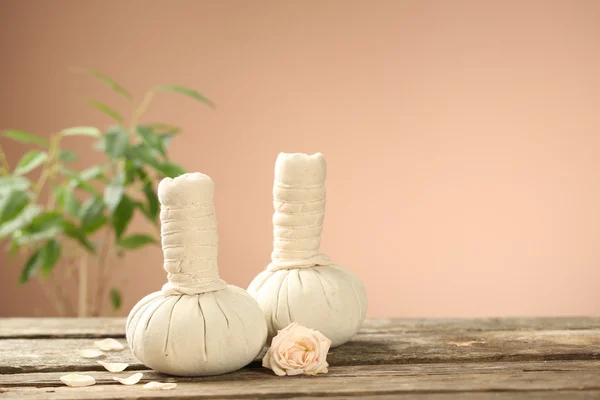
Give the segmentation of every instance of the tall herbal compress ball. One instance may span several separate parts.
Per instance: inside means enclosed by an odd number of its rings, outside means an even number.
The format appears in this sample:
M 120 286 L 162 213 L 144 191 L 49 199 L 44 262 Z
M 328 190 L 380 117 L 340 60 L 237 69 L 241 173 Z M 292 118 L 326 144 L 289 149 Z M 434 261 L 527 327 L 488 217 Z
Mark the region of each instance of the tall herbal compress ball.
M 273 337 L 281 329 L 294 322 L 319 331 L 332 341 L 332 346 L 338 346 L 349 340 L 359 329 L 365 317 L 367 306 L 367 297 L 363 284 L 355 274 L 331 261 L 328 256 L 319 252 L 325 210 L 326 194 L 325 189 L 326 163 L 322 154 L 318 153 L 313 155 L 280 153 L 277 159 L 273 191 L 274 203 L 274 241 L 271 262 L 264 271 L 257 275 L 248 288 L 248 292 L 257 300 L 265 314 L 269 329 L 269 337 Z M 348 220 L 352 222 L 353 214 Z
M 126 337 L 133 354 L 144 364 L 157 371 L 174 375 L 191 376 L 216 375 L 236 370 L 250 363 L 259 353 L 265 344 L 267 336 L 267 326 L 264 315 L 256 301 L 243 289 L 230 285 L 219 279 L 217 261 L 218 246 L 217 225 L 213 202 L 214 185 L 210 177 L 199 173 L 190 173 L 173 179 L 165 178 L 159 183 L 158 194 L 161 205 L 161 231 L 164 267 L 168 274 L 168 281 L 161 290 L 145 297 L 130 311 L 126 326 Z

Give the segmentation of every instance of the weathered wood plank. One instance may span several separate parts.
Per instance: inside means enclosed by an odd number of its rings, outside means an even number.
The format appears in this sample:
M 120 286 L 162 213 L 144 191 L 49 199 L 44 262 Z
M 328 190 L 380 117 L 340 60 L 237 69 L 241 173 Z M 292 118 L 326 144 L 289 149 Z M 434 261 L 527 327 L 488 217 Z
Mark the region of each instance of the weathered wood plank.
M 569 360 L 589 360 L 600 359 L 600 329 L 581 330 L 523 331 L 443 331 L 409 332 L 402 334 L 367 334 L 357 335 L 353 341 L 331 351 L 328 357 L 330 364 L 335 366 L 356 365 L 456 362 L 510 361 Z M 22 373 L 42 371 L 75 371 L 101 369 L 95 360 L 83 359 L 78 354 L 78 350 L 93 347 L 93 339 L 0 339 L 0 373 Z M 107 361 L 120 361 L 132 364 L 132 369 L 144 368 L 133 357 L 128 350 L 118 353 L 108 353 Z
M 79 338 L 92 337 L 124 337 L 125 333 L 125 318 L 2 318 L 0 321 L 0 338 L 43 338 L 66 337 Z
M 413 365 L 386 365 L 351 367 L 332 367 L 329 374 L 312 377 L 301 376 L 280 378 L 265 369 L 246 369 L 222 376 L 198 378 L 169 378 L 153 372 L 146 372 L 142 383 L 152 380 L 169 380 L 178 382 L 178 386 L 173 392 L 157 392 L 144 390 L 140 384 L 133 387 L 124 387 L 109 378 L 115 375 L 107 372 L 90 372 L 98 381 L 96 386 L 84 388 L 68 388 L 58 383 L 59 373 L 38 374 L 2 377 L 3 399 L 13 398 L 36 399 L 126 399 L 167 397 L 172 399 L 201 398 L 267 398 L 298 397 L 328 397 L 333 396 L 356 397 L 380 395 L 415 395 L 452 394 L 463 396 L 468 393 L 489 392 L 514 394 L 518 392 L 535 393 L 550 393 L 557 390 L 578 392 L 600 391 L 600 361 L 557 362 L 449 364 Z M 22 384 L 16 383 L 15 378 L 22 379 Z M 11 385 L 7 385 L 7 380 L 13 381 Z
M 575 330 L 600 329 L 600 318 L 582 317 L 559 317 L 555 318 L 492 318 L 470 319 L 366 319 L 360 334 L 380 334 L 393 333 L 462 331 L 463 332 L 477 331 L 522 330 Z M 115 337 L 124 337 L 125 327 L 125 318 L 2 318 L 0 322 L 0 338 L 56 338 Z
M 552 372 L 563 373 L 587 371 L 600 371 L 600 361 L 590 361 L 496 362 L 466 363 L 459 364 L 449 363 L 419 364 L 404 364 L 331 367 L 327 376 L 347 377 L 348 378 L 360 376 L 452 376 L 466 374 L 494 374 L 499 373 L 510 374 L 544 372 Z M 144 373 L 143 381 L 158 380 L 168 382 L 205 382 L 209 381 L 224 382 L 239 380 L 249 381 L 274 379 L 282 380 L 269 370 L 257 366 L 253 368 L 245 368 L 228 374 L 205 377 L 176 377 L 163 374 L 147 369 L 142 369 L 137 371 Z M 0 387 L 59 387 L 64 385 L 58 379 L 66 372 L 37 372 L 33 373 L 0 375 Z M 134 372 L 129 368 L 121 373 L 113 373 L 103 370 L 92 370 L 80 372 L 94 376 L 99 383 L 113 384 L 112 376 L 128 376 Z

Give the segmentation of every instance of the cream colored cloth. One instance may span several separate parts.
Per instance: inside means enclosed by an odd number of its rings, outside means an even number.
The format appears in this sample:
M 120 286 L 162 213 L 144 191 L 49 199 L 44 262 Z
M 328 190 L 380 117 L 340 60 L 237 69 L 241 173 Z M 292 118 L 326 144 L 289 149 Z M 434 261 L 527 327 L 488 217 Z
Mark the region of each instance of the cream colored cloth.
M 213 203 L 214 184 L 208 176 L 197 173 L 183 175 L 174 179 L 164 178 L 159 185 L 158 194 L 161 205 L 161 231 L 164 259 L 164 268 L 167 272 L 169 281 L 162 289 L 143 298 L 130 312 L 126 326 L 126 337 L 133 354 L 148 367 L 167 374 L 189 376 L 214 375 L 233 371 L 247 365 L 258 355 L 265 344 L 267 333 L 267 327 L 264 315 L 255 300 L 244 290 L 226 283 L 219 278 L 217 261 L 218 245 L 217 227 Z
M 273 216 L 274 238 L 271 262 L 250 284 L 248 291 L 258 302 L 266 315 L 271 337 L 292 322 L 320 331 L 333 342 L 331 346 L 337 346 L 349 340 L 359 329 L 366 315 L 367 299 L 364 287 L 359 279 L 351 272 L 333 263 L 328 256 L 319 252 L 326 202 L 325 179 L 327 174 L 325 158 L 319 153 L 313 155 L 281 153 L 276 161 L 273 194 L 275 212 Z
M 211 179 L 203 179 L 206 175 L 196 174 L 190 174 L 170 180 L 165 179 L 160 183 L 158 193 L 161 204 L 161 232 L 164 261 L 163 267 L 167 271 L 169 282 L 163 286 L 163 292 L 168 295 L 173 294 L 186 294 L 190 295 L 220 290 L 228 286 L 225 282 L 219 279 L 217 262 L 218 244 L 217 224 L 213 202 L 214 185 Z

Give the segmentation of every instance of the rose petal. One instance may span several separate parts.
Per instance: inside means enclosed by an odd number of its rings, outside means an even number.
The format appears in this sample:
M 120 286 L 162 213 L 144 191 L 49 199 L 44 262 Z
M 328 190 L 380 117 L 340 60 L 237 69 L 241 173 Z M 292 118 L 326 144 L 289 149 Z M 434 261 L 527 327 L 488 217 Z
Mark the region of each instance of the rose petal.
M 121 372 L 125 370 L 129 365 L 130 364 L 124 363 L 112 363 L 100 361 L 96 361 L 110 372 Z
M 82 387 L 94 385 L 96 382 L 92 376 L 79 374 L 70 374 L 66 375 L 60 376 L 60 380 L 66 385 L 70 387 Z
M 126 378 L 113 377 L 113 380 L 115 380 L 125 385 L 134 385 L 138 383 L 141 379 L 143 377 L 143 373 L 136 373 Z
M 146 383 L 143 387 L 144 389 L 157 390 L 169 390 L 173 389 L 178 385 L 175 383 L 165 383 L 154 381 L 153 381 Z
M 103 351 L 121 351 L 125 348 L 124 347 L 120 342 L 112 338 L 109 338 L 98 341 L 94 341 L 94 345 Z
M 79 351 L 81 357 L 89 359 L 102 357 L 104 354 L 103 352 L 97 349 L 84 349 Z
M 321 332 L 307 328 L 296 323 L 292 323 L 280 330 L 276 336 L 272 339 L 271 346 L 263 357 L 262 366 L 271 369 L 278 375 L 290 375 L 290 376 L 303 374 L 310 375 L 315 375 L 319 373 L 327 373 L 329 364 L 327 363 L 326 359 L 331 343 Z

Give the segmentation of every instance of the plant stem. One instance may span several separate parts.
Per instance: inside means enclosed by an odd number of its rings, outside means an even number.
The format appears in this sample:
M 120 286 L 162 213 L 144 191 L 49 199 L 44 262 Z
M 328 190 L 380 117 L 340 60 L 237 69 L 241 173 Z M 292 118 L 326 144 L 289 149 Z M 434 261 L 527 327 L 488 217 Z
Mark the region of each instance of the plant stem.
M 103 308 L 103 304 L 105 284 L 105 277 L 106 265 L 110 248 L 111 229 L 106 228 L 100 256 L 98 260 L 97 271 L 97 286 L 95 304 L 95 309 L 94 316 L 100 316 Z
M 65 316 L 65 310 L 64 306 L 58 299 L 56 295 L 56 293 L 52 293 L 46 285 L 44 281 L 42 281 L 38 276 L 38 282 L 41 288 L 45 295 L 52 303 L 55 310 L 58 314 L 60 316 Z
M 0 164 L 2 167 L 3 175 L 9 175 L 10 173 L 10 167 L 8 162 L 4 151 L 1 145 L 0 146 Z
M 134 110 L 133 115 L 131 120 L 130 129 L 133 132 L 138 123 L 140 118 L 147 109 L 155 93 L 154 90 L 150 90 L 145 94 L 143 99 L 139 106 Z
M 49 155 L 45 162 L 41 173 L 37 183 L 35 185 L 35 196 L 33 202 L 37 201 L 40 194 L 46 181 L 52 174 L 54 170 L 50 165 L 54 160 L 56 156 L 57 151 L 61 138 L 61 134 L 56 134 L 50 138 L 50 142 Z
M 83 254 L 79 268 L 78 303 L 78 317 L 87 317 L 88 309 L 87 299 L 88 287 L 88 258 L 87 254 Z

